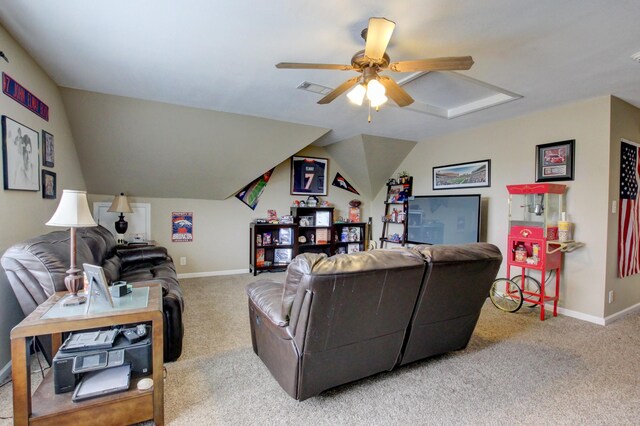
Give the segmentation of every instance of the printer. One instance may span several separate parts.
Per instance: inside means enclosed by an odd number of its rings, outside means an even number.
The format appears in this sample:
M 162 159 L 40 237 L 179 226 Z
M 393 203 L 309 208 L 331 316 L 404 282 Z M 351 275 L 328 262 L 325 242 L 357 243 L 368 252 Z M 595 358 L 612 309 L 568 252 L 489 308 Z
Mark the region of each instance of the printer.
M 55 394 L 74 391 L 78 383 L 85 373 L 97 371 L 130 364 L 130 372 L 133 377 L 147 375 L 152 372 L 151 342 L 150 327 L 141 324 L 138 328 L 137 338 L 130 338 L 129 333 L 136 334 L 134 329 L 123 330 L 122 334 L 119 329 L 105 330 L 72 334 L 66 340 L 52 360 Z

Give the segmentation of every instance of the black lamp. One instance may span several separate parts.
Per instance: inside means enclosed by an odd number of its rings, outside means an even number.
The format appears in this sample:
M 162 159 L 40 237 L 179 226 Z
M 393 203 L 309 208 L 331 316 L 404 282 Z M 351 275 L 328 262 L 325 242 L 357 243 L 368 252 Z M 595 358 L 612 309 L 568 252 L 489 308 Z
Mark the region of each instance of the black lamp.
M 117 233 L 117 242 L 120 244 L 125 243 L 124 236 L 128 228 L 128 222 L 124 220 L 124 213 L 131 213 L 133 212 L 124 193 L 121 193 L 115 197 L 110 208 L 106 211 L 120 213 L 119 220 L 115 222 L 115 229 Z

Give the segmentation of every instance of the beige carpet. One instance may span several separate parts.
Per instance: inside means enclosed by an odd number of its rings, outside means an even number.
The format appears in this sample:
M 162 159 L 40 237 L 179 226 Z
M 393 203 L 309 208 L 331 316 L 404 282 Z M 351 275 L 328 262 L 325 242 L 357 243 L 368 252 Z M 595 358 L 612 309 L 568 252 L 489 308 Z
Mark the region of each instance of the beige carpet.
M 247 275 L 182 280 L 186 300 L 184 352 L 179 361 L 167 364 L 168 374 L 165 387 L 165 419 L 168 424 L 183 425 L 323 424 L 367 425 L 424 424 L 434 425 L 485 424 L 640 425 L 640 313 L 633 314 L 607 327 L 603 327 L 561 316 L 540 323 L 537 309 L 524 308 L 516 314 L 507 314 L 499 311 L 487 301 L 471 342 L 465 350 L 421 362 L 337 388 L 303 402 L 294 401 L 281 389 L 251 348 L 246 299 L 243 286 L 257 278 Z M 0 416 L 11 415 L 11 385 L 0 389 Z M 256 277 L 281 280 L 282 273 Z

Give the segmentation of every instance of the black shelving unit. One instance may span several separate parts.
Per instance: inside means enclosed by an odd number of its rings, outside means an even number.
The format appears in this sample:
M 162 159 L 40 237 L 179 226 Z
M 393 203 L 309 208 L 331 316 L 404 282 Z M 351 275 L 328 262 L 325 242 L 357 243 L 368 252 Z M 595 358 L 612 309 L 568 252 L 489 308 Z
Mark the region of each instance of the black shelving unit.
M 334 244 L 331 250 L 332 254 L 350 253 L 363 251 L 367 250 L 368 242 L 367 222 L 340 222 L 333 225 Z
M 333 243 L 333 223 L 334 207 L 291 207 L 291 213 L 295 222 L 298 226 L 297 247 L 297 254 L 308 252 L 315 253 L 324 253 L 331 255 Z
M 285 270 L 288 265 L 291 261 L 298 253 L 298 228 L 297 224 L 259 224 L 254 222 L 250 224 L 250 260 L 249 258 L 250 270 L 254 276 L 263 271 L 276 271 Z

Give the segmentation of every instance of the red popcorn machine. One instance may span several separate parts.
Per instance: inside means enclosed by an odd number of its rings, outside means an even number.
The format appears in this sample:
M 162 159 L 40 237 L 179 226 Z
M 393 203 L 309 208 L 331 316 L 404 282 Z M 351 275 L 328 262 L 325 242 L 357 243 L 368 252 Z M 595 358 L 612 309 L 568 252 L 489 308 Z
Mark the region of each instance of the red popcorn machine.
M 490 294 L 492 302 L 500 309 L 511 312 L 517 311 L 523 304 L 540 307 L 540 319 L 544 321 L 545 315 L 544 303 L 553 303 L 553 315 L 557 317 L 557 308 L 559 297 L 562 253 L 570 240 L 570 231 L 566 218 L 564 198 L 567 186 L 559 184 L 538 183 L 534 184 L 507 185 L 509 196 L 509 230 L 507 250 L 507 277 L 496 280 Z M 527 270 L 540 271 L 540 278 L 527 274 Z M 546 282 L 553 271 L 555 275 L 555 285 Z M 559 224 L 562 230 L 562 241 L 559 240 Z M 512 268 L 516 268 L 516 274 L 511 278 Z

